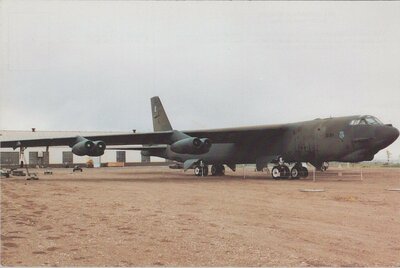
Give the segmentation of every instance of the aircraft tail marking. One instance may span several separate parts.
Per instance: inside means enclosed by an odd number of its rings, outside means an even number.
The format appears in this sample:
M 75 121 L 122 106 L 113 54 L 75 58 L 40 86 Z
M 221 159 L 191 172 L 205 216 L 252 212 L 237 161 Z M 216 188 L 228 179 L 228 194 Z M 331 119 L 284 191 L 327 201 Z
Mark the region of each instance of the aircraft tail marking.
M 172 130 L 172 127 L 167 116 L 160 99 L 158 96 L 156 96 L 151 98 L 151 105 L 152 113 L 153 127 L 155 132 L 160 131 L 167 131 Z

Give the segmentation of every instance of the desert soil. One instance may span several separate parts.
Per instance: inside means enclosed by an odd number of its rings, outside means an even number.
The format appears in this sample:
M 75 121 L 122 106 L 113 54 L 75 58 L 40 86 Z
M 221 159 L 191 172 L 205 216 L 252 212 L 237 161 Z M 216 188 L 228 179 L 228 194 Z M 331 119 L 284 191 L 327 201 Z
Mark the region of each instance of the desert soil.
M 239 266 L 400 266 L 400 192 L 386 190 L 392 188 L 400 188 L 400 169 L 364 169 L 362 182 L 358 170 L 347 170 L 340 177 L 337 170 L 329 170 L 324 175 L 318 174 L 315 183 L 311 177 L 299 180 L 273 180 L 265 173 L 254 172 L 250 167 L 246 169 L 245 179 L 241 168 L 235 173 L 228 171 L 226 177 L 194 177 L 191 171 L 171 170 L 166 167 L 132 167 L 118 168 L 84 169 L 83 173 L 72 173 L 70 169 L 53 169 L 54 175 L 44 175 L 41 170 L 39 181 L 30 181 L 16 177 L 1 180 L 1 265 L 6 266 Z M 302 192 L 301 189 L 324 189 L 324 192 Z

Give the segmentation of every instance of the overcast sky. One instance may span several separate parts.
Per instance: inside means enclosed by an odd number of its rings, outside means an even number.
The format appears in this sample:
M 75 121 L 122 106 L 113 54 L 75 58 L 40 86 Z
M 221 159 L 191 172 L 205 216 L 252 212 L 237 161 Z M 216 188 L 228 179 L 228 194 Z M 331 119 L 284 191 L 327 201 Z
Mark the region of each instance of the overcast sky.
M 0 129 L 27 129 L 34 127 L 40 130 L 75 130 L 152 131 L 149 97 L 160 95 L 174 129 L 193 129 L 293 122 L 323 117 L 362 114 L 371 114 L 400 128 L 400 2 L 141 2 L 119 1 L 1 1 L 1 72 Z M 400 157 L 400 140 L 390 147 L 395 159 Z M 381 152 L 377 158 L 385 158 L 385 153 Z

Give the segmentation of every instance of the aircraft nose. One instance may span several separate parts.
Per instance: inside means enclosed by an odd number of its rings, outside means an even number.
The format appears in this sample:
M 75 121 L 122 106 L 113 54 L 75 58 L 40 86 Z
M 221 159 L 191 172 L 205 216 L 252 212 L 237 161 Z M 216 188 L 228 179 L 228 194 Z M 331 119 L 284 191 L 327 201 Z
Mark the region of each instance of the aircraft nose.
M 400 133 L 398 129 L 393 127 L 393 142 L 398 138 Z
M 388 146 L 394 142 L 399 136 L 399 131 L 397 128 L 390 126 L 384 126 L 377 131 L 377 135 L 378 139 L 383 147 L 384 148 Z

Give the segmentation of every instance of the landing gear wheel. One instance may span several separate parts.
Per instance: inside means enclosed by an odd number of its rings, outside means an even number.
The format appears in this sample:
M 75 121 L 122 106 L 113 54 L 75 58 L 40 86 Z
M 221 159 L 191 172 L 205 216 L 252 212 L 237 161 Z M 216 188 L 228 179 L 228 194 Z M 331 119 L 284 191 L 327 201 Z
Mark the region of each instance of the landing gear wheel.
M 200 177 L 201 176 L 207 176 L 208 174 L 208 166 L 206 165 L 205 164 L 202 168 L 200 165 L 196 165 L 194 168 L 194 173 L 195 175 Z
M 206 165 L 204 166 L 203 166 L 202 170 L 202 174 L 203 176 L 207 176 L 209 171 L 208 166 Z
M 298 167 L 296 166 L 294 166 L 291 170 L 290 175 L 292 179 L 298 179 L 300 176 L 300 171 Z
M 214 176 L 221 176 L 225 174 L 225 169 L 224 165 L 212 165 L 211 170 L 211 175 Z
M 308 174 L 308 169 L 306 167 L 302 167 L 301 170 L 301 177 L 306 178 L 304 177 L 308 177 L 309 173 Z
M 280 165 L 281 173 L 281 178 L 289 178 L 290 174 L 290 172 L 289 168 L 285 165 L 281 166 Z
M 219 175 L 224 176 L 225 174 L 225 168 L 223 164 L 222 166 L 221 164 L 220 169 Z
M 217 166 L 216 165 L 212 165 L 211 170 L 211 174 L 212 176 L 216 176 L 218 172 Z
M 202 170 L 200 166 L 195 166 L 194 169 L 194 174 L 197 176 L 202 176 Z
M 271 172 L 272 178 L 276 180 L 280 179 L 281 175 L 280 168 L 276 166 L 276 167 L 273 168 Z

